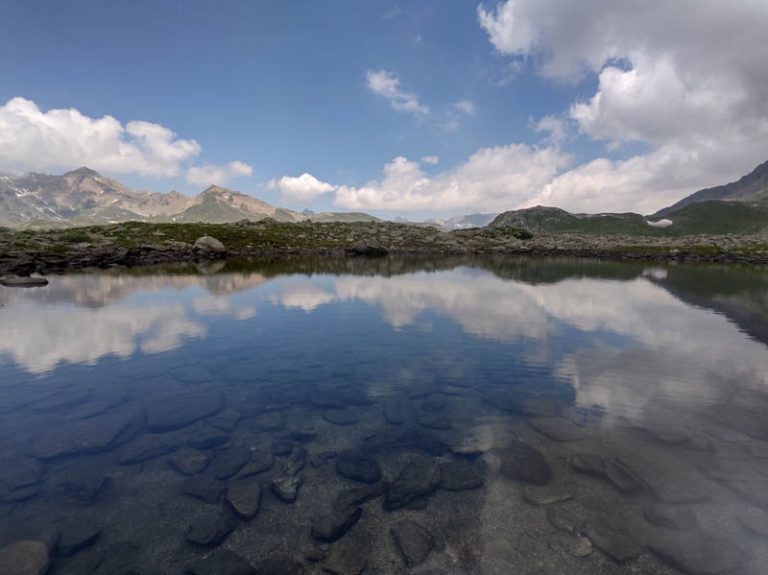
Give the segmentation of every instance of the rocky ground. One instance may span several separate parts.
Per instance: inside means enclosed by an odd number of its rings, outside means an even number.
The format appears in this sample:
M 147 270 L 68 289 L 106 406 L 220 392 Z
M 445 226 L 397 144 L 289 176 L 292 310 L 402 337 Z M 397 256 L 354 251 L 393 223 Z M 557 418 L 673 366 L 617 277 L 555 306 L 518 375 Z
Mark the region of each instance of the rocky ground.
M 130 223 L 61 230 L 12 230 L 0 228 L 0 274 L 54 273 L 76 268 L 126 266 L 198 261 L 236 257 L 253 257 L 313 254 L 378 256 L 388 254 L 425 254 L 436 255 L 503 254 L 551 255 L 621 259 L 738 262 L 768 264 L 768 237 L 743 235 L 662 237 L 635 236 L 535 235 L 517 229 L 483 228 L 445 232 L 429 227 L 392 223 L 280 223 L 269 221 L 228 224 L 156 224 Z

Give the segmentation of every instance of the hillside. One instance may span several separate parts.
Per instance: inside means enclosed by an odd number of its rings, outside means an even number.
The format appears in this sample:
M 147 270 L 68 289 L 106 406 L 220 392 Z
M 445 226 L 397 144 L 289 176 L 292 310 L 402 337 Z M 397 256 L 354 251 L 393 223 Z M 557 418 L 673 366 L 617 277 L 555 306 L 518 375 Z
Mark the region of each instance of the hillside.
M 684 198 L 672 205 L 657 212 L 650 217 L 654 219 L 668 217 L 673 213 L 691 204 L 696 203 L 715 200 L 733 202 L 740 202 L 768 204 L 768 160 L 735 182 L 698 191 Z
M 573 214 L 562 209 L 552 207 L 536 206 L 536 207 L 505 212 L 496 217 L 488 226 L 492 228 L 513 228 L 524 229 L 534 234 L 547 233 L 552 234 L 561 233 L 611 235 L 619 234 L 624 235 L 644 235 L 656 233 L 660 230 L 649 225 L 643 216 L 633 213 Z

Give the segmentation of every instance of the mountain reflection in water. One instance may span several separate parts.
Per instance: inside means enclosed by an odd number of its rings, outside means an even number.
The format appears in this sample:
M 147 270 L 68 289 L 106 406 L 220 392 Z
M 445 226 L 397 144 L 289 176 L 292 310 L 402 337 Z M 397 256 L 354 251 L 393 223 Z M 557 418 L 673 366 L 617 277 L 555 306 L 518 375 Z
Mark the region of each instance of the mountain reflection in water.
M 106 573 L 124 566 L 140 573 L 182 572 L 185 567 L 227 548 L 254 566 L 269 558 L 281 568 L 344 573 L 405 573 L 415 563 L 448 573 L 764 573 L 768 547 L 768 272 L 756 268 L 663 266 L 582 261 L 509 259 L 424 261 L 388 258 L 379 260 L 305 260 L 226 265 L 202 270 L 182 267 L 52 277 L 48 288 L 0 291 L 0 547 L 23 537 L 60 537 L 51 551 L 53 573 Z M 387 482 L 369 488 L 359 473 L 376 468 Z M 340 495 L 361 506 L 362 515 L 337 509 Z M 74 551 L 60 543 L 87 533 L 94 535 Z M 245 518 L 238 506 L 250 497 L 257 511 Z M 318 537 L 319 523 L 339 530 L 333 537 Z M 408 465 L 421 470 L 417 479 L 402 478 Z M 295 503 L 281 490 L 293 482 Z M 201 523 L 222 531 L 200 535 Z M 416 550 L 403 548 L 402 539 L 415 540 Z

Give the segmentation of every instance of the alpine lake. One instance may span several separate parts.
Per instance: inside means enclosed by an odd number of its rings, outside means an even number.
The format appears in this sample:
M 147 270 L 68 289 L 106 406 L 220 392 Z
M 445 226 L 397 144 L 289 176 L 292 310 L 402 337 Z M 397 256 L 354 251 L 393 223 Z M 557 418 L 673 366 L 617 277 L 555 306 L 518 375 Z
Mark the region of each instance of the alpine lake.
M 615 574 L 765 575 L 768 571 L 768 268 L 522 258 L 430 259 L 388 258 L 294 259 L 113 270 L 51 276 L 49 286 L 26 289 L 0 287 L 0 572 L 62 575 L 427 574 L 574 575 Z

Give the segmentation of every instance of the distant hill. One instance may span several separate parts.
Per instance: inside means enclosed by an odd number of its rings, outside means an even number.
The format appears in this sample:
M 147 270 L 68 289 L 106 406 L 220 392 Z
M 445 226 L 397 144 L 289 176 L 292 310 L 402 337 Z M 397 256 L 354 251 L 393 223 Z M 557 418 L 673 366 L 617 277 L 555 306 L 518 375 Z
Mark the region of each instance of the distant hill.
M 654 219 L 661 218 L 666 218 L 671 214 L 691 204 L 715 200 L 719 201 L 738 202 L 761 204 L 768 204 L 768 160 L 735 182 L 698 191 L 682 199 L 676 203 L 657 212 L 650 217 Z
M 657 231 L 642 215 L 631 213 L 574 214 L 559 208 L 536 206 L 536 207 L 505 212 L 496 217 L 488 226 L 492 228 L 504 228 L 508 227 L 524 229 L 534 234 L 541 233 L 565 233 L 611 235 L 619 234 L 630 235 L 643 235 Z
M 93 170 L 84 167 L 59 176 L 40 174 L 11 175 L 0 173 L 0 226 L 8 227 L 89 225 L 132 221 L 189 223 L 193 222 L 224 223 L 246 220 L 257 221 L 268 217 L 279 222 L 298 222 L 310 218 L 314 221 L 333 222 L 379 221 L 378 218 L 361 213 L 338 213 L 304 214 L 272 205 L 246 194 L 218 186 L 211 186 L 196 196 L 189 197 L 174 191 L 167 193 L 133 190 L 114 180 L 105 177 Z

